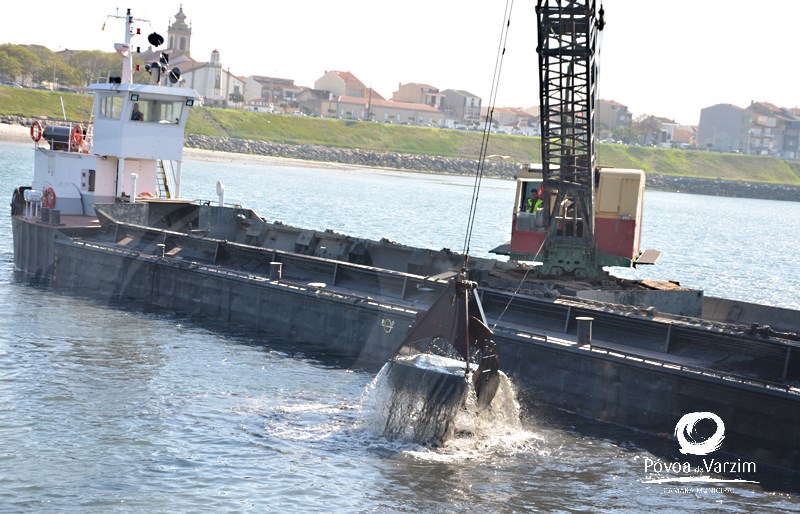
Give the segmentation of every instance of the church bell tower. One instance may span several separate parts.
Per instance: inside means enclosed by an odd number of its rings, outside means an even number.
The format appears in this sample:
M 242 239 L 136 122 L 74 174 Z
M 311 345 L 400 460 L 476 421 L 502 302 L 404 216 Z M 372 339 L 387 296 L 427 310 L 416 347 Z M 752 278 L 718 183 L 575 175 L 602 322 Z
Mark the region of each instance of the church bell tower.
M 168 45 L 170 53 L 184 53 L 190 56 L 191 27 L 186 22 L 186 16 L 183 11 L 181 3 L 179 11 L 175 16 L 175 21 L 168 27 Z

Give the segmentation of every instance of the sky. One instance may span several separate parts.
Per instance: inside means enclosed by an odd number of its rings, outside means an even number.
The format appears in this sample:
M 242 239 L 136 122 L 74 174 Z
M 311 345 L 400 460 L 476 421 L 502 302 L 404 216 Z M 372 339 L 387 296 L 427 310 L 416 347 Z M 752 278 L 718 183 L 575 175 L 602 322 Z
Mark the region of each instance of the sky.
M 401 83 L 425 83 L 440 89 L 462 89 L 481 97 L 485 106 L 489 101 L 507 0 L 239 0 L 223 10 L 223 3 L 206 1 L 132 0 L 122 6 L 106 0 L 84 0 L 78 4 L 63 1 L 39 0 L 25 9 L 22 4 L 0 17 L 0 43 L 41 44 L 53 50 L 113 50 L 113 43 L 123 41 L 122 21 L 109 19 L 105 31 L 100 30 L 108 16 L 131 7 L 133 15 L 150 21 L 140 23 L 143 35 L 136 44 L 147 48 L 146 34 L 156 30 L 164 37 L 181 4 L 192 29 L 191 54 L 196 61 L 209 61 L 211 52 L 218 49 L 223 66 L 238 76 L 260 75 L 293 79 L 296 85 L 309 87 L 328 70 L 348 71 L 388 99 Z M 604 0 L 606 27 L 601 36 L 599 62 L 599 97 L 625 104 L 634 117 L 653 115 L 672 119 L 681 124 L 698 124 L 701 109 L 721 102 L 746 107 L 753 101 L 767 101 L 782 107 L 800 106 L 800 66 L 796 57 L 796 25 L 800 15 L 800 0 Z M 535 0 L 515 0 L 511 12 L 511 19 L 496 96 L 496 107 L 530 107 L 538 104 L 538 62 L 536 52 Z

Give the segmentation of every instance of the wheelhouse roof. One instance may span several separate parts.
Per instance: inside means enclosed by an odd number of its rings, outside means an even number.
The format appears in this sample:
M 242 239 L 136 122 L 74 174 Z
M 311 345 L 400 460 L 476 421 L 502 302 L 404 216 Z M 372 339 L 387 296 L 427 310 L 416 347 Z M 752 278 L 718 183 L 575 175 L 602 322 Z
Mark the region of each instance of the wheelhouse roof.
M 90 89 L 96 92 L 111 92 L 149 94 L 153 95 L 170 96 L 188 99 L 197 99 L 201 96 L 193 89 L 189 88 L 164 86 L 145 84 L 124 84 L 102 83 L 88 85 Z

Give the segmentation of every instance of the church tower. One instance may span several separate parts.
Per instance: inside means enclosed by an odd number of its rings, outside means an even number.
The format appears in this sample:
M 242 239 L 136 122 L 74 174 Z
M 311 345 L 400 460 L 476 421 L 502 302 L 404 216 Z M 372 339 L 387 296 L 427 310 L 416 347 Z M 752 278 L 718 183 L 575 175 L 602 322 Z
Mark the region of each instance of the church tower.
M 168 27 L 168 42 L 169 50 L 174 53 L 184 53 L 189 56 L 190 54 L 191 27 L 186 24 L 186 15 L 183 13 L 182 4 L 181 5 L 179 11 L 175 16 L 175 22 Z

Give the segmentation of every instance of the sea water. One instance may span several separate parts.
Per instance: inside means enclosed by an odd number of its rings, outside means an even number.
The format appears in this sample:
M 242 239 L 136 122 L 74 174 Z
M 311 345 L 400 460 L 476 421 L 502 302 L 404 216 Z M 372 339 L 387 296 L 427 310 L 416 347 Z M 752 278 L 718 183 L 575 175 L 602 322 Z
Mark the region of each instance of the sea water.
M 522 409 L 516 421 L 469 418 L 456 438 L 437 448 L 385 437 L 369 428 L 374 411 L 367 398 L 379 369 L 348 369 L 333 355 L 305 351 L 304 347 L 274 338 L 269 334 L 177 315 L 138 304 L 108 304 L 32 286 L 14 271 L 9 218 L 0 219 L 0 512 L 635 512 L 704 510 L 718 512 L 795 512 L 800 508 L 795 479 L 784 476 L 721 488 L 679 488 L 647 483 L 646 463 L 659 459 L 657 450 L 674 443 L 541 408 Z M 234 159 L 229 163 L 185 162 L 185 196 L 212 200 L 217 179 L 226 183 L 227 202 L 253 207 L 263 216 L 290 224 L 430 247 L 461 250 L 472 179 L 360 169 L 312 168 L 300 165 L 268 165 Z M 798 308 L 797 238 L 800 203 L 734 199 L 648 192 L 645 201 L 644 245 L 665 252 L 659 265 L 635 273 L 672 279 L 719 295 Z M 512 181 L 484 180 L 471 249 L 481 255 L 508 238 L 514 190 Z M 32 145 L 0 143 L 0 167 L 8 200 L 15 185 L 28 184 L 32 173 Z

